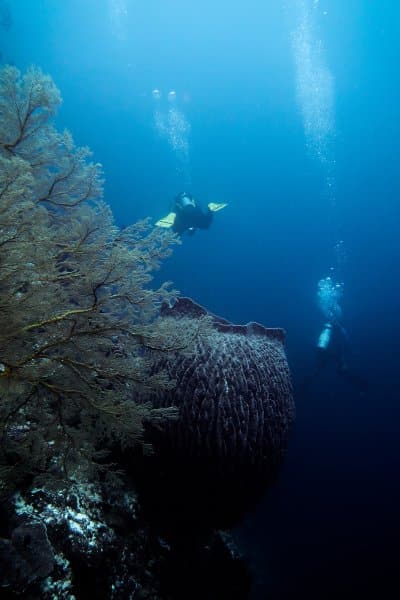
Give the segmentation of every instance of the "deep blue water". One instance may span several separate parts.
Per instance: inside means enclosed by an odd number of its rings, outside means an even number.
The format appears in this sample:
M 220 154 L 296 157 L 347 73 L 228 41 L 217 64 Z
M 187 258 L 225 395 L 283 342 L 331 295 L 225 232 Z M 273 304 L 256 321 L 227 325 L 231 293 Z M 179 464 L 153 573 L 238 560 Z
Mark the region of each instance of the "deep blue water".
M 77 143 L 90 146 L 106 175 L 105 197 L 112 207 L 118 224 L 125 225 L 148 216 L 156 220 L 168 212 L 174 195 L 186 188 L 203 202 L 229 202 L 228 208 L 216 215 L 211 228 L 186 238 L 159 275 L 216 313 L 238 322 L 256 321 L 287 329 L 287 351 L 296 391 L 297 419 L 281 478 L 254 513 L 248 515 L 237 533 L 254 570 L 257 583 L 253 598 L 336 597 L 347 594 L 360 598 L 369 590 L 399 585 L 396 573 L 400 528 L 399 373 L 399 197 L 400 81 L 398 65 L 400 8 L 393 1 L 275 0 L 220 1 L 136 0 L 23 0 L 0 3 L 0 50 L 3 62 L 12 62 L 22 69 L 34 63 L 53 76 L 65 99 L 56 121 L 71 130 Z M 334 246 L 343 239 L 346 258 L 340 278 L 344 281 L 343 321 L 351 339 L 351 367 L 369 382 L 365 396 L 339 379 L 333 369 L 325 372 L 305 395 L 298 391 L 300 382 L 312 369 L 315 341 L 323 320 L 316 302 L 317 282 L 336 266 Z M 1 12 L 8 3 L 12 15 L 11 27 L 1 27 Z M 176 89 L 176 103 L 168 103 L 167 92 Z M 163 95 L 158 103 L 151 95 L 156 87 Z M 167 126 L 171 109 L 175 120 Z

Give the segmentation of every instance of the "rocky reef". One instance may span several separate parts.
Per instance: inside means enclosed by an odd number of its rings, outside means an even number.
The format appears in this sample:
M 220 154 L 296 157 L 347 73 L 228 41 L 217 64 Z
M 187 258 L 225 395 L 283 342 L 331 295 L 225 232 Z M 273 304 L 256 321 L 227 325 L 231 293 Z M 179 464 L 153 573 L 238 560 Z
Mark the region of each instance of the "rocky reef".
M 250 582 L 246 566 L 228 533 L 215 530 L 206 544 L 194 545 L 184 558 L 178 545 L 169 543 L 143 515 L 136 492 L 128 483 L 123 489 L 107 484 L 94 483 L 85 485 L 72 485 L 67 489 L 50 489 L 35 487 L 2 500 L 1 507 L 2 524 L 0 542 L 0 589 L 2 598 L 27 598 L 31 600 L 68 600 L 92 598 L 103 600 L 122 600 L 135 599 L 162 600 L 168 598 L 247 598 Z
M 258 501 L 275 476 L 286 447 L 289 429 L 294 413 L 289 372 L 283 348 L 284 332 L 279 329 L 268 329 L 259 324 L 235 325 L 212 315 L 188 298 L 180 298 L 172 308 L 164 307 L 162 311 L 166 319 L 185 319 L 190 327 L 206 317 L 209 321 L 206 335 L 198 336 L 194 352 L 178 351 L 162 354 L 155 368 L 164 368 L 175 381 L 175 388 L 153 396 L 153 402 L 160 406 L 177 406 L 181 417 L 157 427 L 149 425 L 147 435 L 153 446 L 153 453 L 147 457 L 138 451 L 114 449 L 112 461 L 126 472 L 119 481 L 108 473 L 98 481 L 46 486 L 37 481 L 2 499 L 0 506 L 2 527 L 0 533 L 0 586 L 4 597 L 14 598 L 82 600 L 94 596 L 100 599 L 234 599 L 243 600 L 249 597 L 251 578 L 246 564 L 229 532 L 251 506 Z

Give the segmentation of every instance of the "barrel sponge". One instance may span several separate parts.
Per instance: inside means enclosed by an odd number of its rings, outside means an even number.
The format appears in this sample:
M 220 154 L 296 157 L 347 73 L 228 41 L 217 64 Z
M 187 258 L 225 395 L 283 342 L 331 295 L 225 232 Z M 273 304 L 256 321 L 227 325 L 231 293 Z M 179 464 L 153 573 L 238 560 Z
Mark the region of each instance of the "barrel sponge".
M 175 388 L 157 397 L 156 402 L 159 406 L 175 406 L 179 409 L 180 419 L 168 423 L 166 435 L 169 448 L 186 456 L 209 458 L 223 465 L 239 466 L 247 464 L 273 466 L 279 463 L 286 446 L 290 425 L 294 417 L 294 407 L 290 374 L 283 344 L 285 335 L 283 329 L 270 329 L 254 322 L 243 325 L 236 325 L 209 313 L 189 298 L 179 298 L 172 308 L 165 306 L 162 311 L 164 317 L 174 319 L 189 318 L 194 324 L 206 315 L 212 324 L 208 334 L 196 337 L 194 353 L 176 352 L 160 359 L 159 367 L 166 369 L 170 377 L 176 381 Z

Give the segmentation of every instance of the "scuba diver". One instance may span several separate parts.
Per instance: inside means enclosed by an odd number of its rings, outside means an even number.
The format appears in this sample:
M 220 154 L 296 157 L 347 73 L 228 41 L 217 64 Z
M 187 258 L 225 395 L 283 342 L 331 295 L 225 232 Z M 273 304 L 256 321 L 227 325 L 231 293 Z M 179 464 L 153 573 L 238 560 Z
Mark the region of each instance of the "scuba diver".
M 208 229 L 213 219 L 213 214 L 226 207 L 227 203 L 209 203 L 205 213 L 192 195 L 186 192 L 181 192 L 175 199 L 173 209 L 167 216 L 157 221 L 156 226 L 164 228 L 171 228 L 175 233 L 182 234 L 187 230 L 191 235 L 198 229 Z
M 331 364 L 336 368 L 336 373 L 345 381 L 355 388 L 361 393 L 365 393 L 367 386 L 366 381 L 351 371 L 348 367 L 346 357 L 349 350 L 349 337 L 345 329 L 340 322 L 342 311 L 339 302 L 342 296 L 343 290 L 343 284 L 335 284 L 329 276 L 319 281 L 318 288 L 318 295 L 319 305 L 326 321 L 318 337 L 316 347 L 315 365 L 312 374 L 305 378 L 301 387 L 304 392 L 305 388 L 309 387 L 321 371 Z
M 330 363 L 335 365 L 338 374 L 343 374 L 347 373 L 347 368 L 345 358 L 345 354 L 349 340 L 347 332 L 341 324 L 337 322 L 328 321 L 324 326 L 318 338 L 316 346 L 316 370 L 317 372 Z

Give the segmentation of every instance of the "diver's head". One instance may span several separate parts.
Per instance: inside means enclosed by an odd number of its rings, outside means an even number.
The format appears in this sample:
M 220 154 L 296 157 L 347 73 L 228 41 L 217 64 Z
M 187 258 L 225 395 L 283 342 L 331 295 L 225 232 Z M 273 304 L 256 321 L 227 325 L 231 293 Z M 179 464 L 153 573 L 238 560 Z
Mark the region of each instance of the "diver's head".
M 190 205 L 195 207 L 195 201 L 194 197 L 190 194 L 186 192 L 182 192 L 176 197 L 175 202 L 176 206 L 177 206 L 182 209 Z

